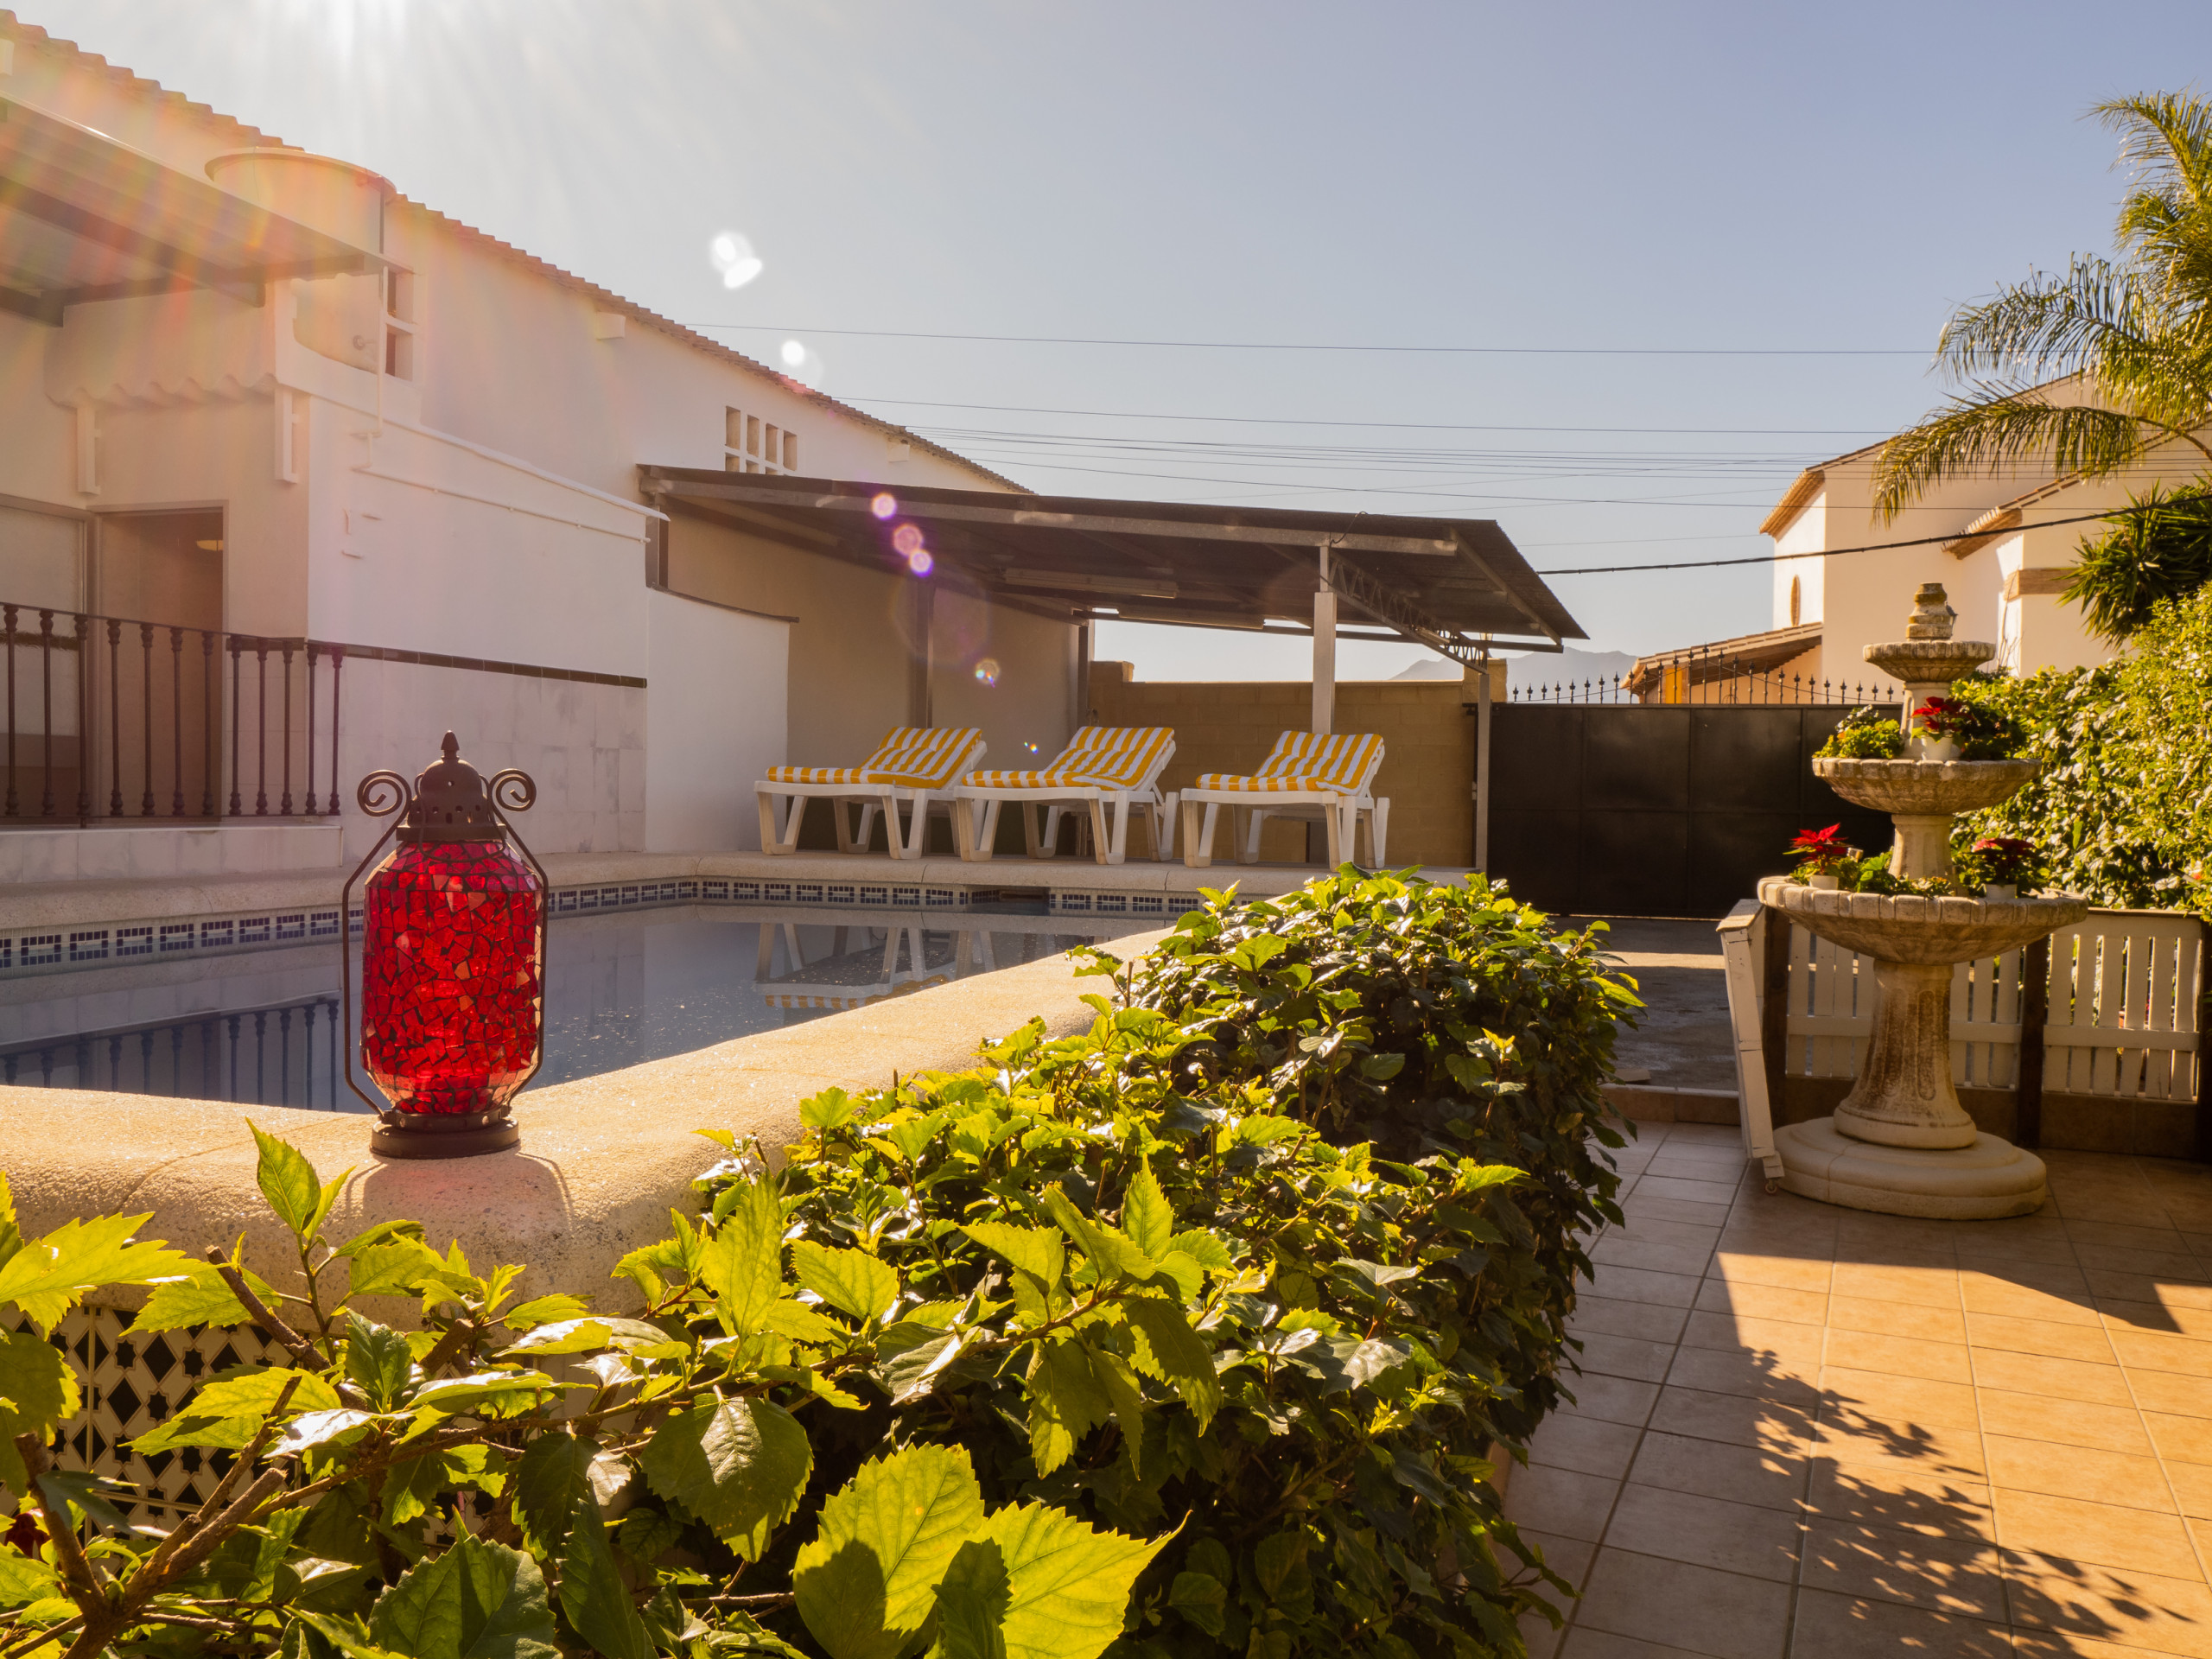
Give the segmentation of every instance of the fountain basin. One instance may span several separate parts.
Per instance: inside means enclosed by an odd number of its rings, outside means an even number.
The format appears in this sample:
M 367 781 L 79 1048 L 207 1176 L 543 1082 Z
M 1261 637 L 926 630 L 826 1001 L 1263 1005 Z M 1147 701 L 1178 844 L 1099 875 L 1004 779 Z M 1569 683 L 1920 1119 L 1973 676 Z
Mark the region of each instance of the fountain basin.
M 1817 757 L 1812 762 L 1815 773 L 1846 800 L 1878 810 L 1910 816 L 1952 815 L 1993 806 L 2010 798 L 2038 773 L 2039 763 L 2031 760 L 1872 760 Z
M 1759 883 L 1760 901 L 1782 911 L 1813 933 L 1864 956 L 1893 963 L 1943 966 L 1997 956 L 2087 917 L 2087 901 L 2071 897 L 1991 899 L 1893 895 L 1815 889 L 1785 877 L 1769 877 Z
M 1963 1147 L 1942 1151 L 1906 1150 L 1871 1144 L 1840 1133 L 1834 1119 L 1822 1118 L 1784 1126 L 1775 1132 L 1775 1145 L 1784 1163 L 1783 1188 L 1816 1200 L 1885 1213 L 1947 1219 L 1992 1219 L 2034 1213 L 2047 1198 L 2047 1171 L 2041 1160 L 1997 1136 L 1982 1134 Z

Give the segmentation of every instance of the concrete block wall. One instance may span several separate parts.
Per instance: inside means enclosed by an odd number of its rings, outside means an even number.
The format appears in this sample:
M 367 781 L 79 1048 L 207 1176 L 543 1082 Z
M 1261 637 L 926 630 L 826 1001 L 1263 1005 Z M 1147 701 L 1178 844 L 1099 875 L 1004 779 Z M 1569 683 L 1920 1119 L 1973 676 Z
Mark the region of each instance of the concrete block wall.
M 1462 681 L 1344 682 L 1336 688 L 1336 731 L 1379 733 L 1387 747 L 1374 791 L 1392 800 L 1387 853 L 1390 865 L 1468 866 L 1473 855 L 1473 764 L 1476 682 Z M 1129 664 L 1098 661 L 1090 668 L 1090 696 L 1091 719 L 1108 725 L 1168 725 L 1176 730 L 1177 752 L 1165 775 L 1166 788 L 1185 788 L 1203 772 L 1249 772 L 1259 764 L 1282 730 L 1307 730 L 1312 714 L 1312 687 L 1302 682 L 1151 682 L 1134 680 Z M 1305 862 L 1304 824 L 1269 823 L 1262 836 L 1262 861 Z M 1233 863 L 1232 849 L 1217 838 L 1214 852 L 1217 865 Z M 1493 696 L 1503 699 L 1503 665 L 1495 670 Z M 1323 850 L 1317 830 L 1314 855 Z

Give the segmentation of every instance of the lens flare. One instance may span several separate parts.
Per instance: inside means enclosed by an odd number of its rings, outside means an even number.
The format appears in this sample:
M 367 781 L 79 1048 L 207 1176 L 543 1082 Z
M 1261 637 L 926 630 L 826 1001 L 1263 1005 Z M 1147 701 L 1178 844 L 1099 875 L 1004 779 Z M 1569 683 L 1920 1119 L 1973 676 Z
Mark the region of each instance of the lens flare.
M 896 515 L 899 509 L 896 498 L 887 491 L 875 495 L 871 501 L 871 511 L 877 520 L 887 520 Z
M 744 234 L 727 230 L 712 238 L 709 249 L 710 264 L 720 274 L 726 289 L 734 290 L 745 286 L 762 273 L 764 264 Z
M 908 567 L 915 576 L 928 576 L 934 568 L 934 560 L 931 555 L 918 547 L 906 556 Z
M 1024 751 L 1032 754 L 1039 754 L 1041 751 L 1039 744 L 1034 741 L 1026 741 L 1023 745 Z
M 1001 666 L 995 658 L 984 658 L 976 664 L 973 672 L 976 681 L 988 688 L 995 688 L 1001 677 Z
M 807 358 L 807 349 L 803 343 L 796 340 L 786 340 L 781 346 L 779 353 L 781 359 L 786 367 L 795 371 L 804 366 Z
M 909 522 L 899 524 L 892 534 L 892 544 L 898 552 L 910 559 L 925 548 L 925 538 L 919 527 Z

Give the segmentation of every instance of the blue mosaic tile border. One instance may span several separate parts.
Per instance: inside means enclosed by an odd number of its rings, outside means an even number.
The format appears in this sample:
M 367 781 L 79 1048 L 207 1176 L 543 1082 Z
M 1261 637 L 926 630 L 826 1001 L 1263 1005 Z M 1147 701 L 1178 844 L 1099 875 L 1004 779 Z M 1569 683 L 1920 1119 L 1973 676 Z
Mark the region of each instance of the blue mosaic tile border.
M 332 906 L 286 911 L 265 910 L 188 919 L 159 919 L 0 931 L 0 979 L 144 960 L 194 959 L 339 938 L 340 910 Z M 679 905 L 789 905 L 950 911 L 969 909 L 971 893 L 964 887 L 835 880 L 684 878 L 558 887 L 550 897 L 555 917 Z M 359 937 L 364 925 L 364 911 L 356 904 L 347 918 L 347 937 Z
M 1198 893 L 1109 892 L 1071 892 L 1054 888 L 1050 894 L 1049 910 L 1051 914 L 1151 917 L 1171 920 L 1203 904 Z

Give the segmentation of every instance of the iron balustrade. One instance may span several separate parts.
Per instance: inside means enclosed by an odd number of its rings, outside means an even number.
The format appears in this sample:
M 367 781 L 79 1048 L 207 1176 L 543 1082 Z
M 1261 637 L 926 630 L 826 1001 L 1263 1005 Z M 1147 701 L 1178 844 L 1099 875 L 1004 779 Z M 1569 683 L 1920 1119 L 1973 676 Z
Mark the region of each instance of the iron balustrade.
M 201 820 L 334 816 L 340 810 L 338 756 L 343 645 L 302 638 L 256 635 L 0 601 L 0 650 L 4 650 L 5 709 L 4 795 L 0 795 L 0 825 L 81 824 L 123 820 Z M 327 754 L 327 793 L 316 788 L 321 754 Z
M 0 1083 L 347 1111 L 357 1109 L 339 1090 L 340 1002 L 335 995 L 316 995 L 261 1007 L 195 1014 L 119 1029 L 54 1037 L 0 1046 Z
M 1893 682 L 1853 683 L 1782 672 L 1738 658 L 1699 650 L 1680 652 L 1649 664 L 1630 674 L 1526 685 L 1509 684 L 1508 700 L 1514 703 L 1802 706 L 1858 705 L 1896 702 L 1899 690 Z

